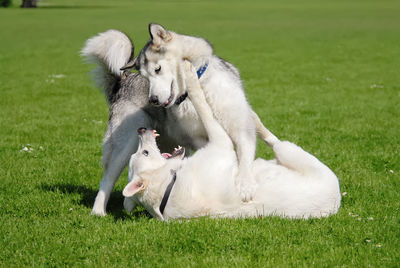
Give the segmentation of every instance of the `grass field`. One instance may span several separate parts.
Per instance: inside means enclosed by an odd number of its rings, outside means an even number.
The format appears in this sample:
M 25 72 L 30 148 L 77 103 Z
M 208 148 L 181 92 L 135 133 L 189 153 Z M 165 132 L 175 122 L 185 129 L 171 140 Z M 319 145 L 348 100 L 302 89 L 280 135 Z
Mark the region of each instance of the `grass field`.
M 42 0 L 36 10 L 22 10 L 14 0 L 14 7 L 0 10 L 0 106 L 0 267 L 41 266 L 213 266 L 284 267 L 288 266 L 399 267 L 400 260 L 400 2 L 387 0 L 331 1 L 320 0 L 248 1 L 170 1 Z M 235 220 L 203 218 L 165 223 L 150 218 L 140 209 L 129 215 L 123 209 L 121 191 L 126 181 L 126 171 L 118 182 L 110 200 L 107 217 L 91 217 L 90 212 L 102 173 L 101 159 L 101 144 L 108 117 L 108 109 L 103 95 L 95 87 L 87 74 L 93 66 L 83 64 L 79 52 L 86 39 L 109 28 L 123 30 L 132 37 L 138 52 L 148 39 L 147 24 L 157 22 L 178 32 L 205 37 L 213 43 L 216 53 L 236 65 L 241 72 L 249 101 L 266 125 L 279 137 L 297 143 L 327 164 L 339 177 L 343 195 L 342 206 L 338 214 L 325 219 L 307 220 L 292 220 L 273 218 Z M 257 156 L 271 158 L 271 151 L 259 142 Z

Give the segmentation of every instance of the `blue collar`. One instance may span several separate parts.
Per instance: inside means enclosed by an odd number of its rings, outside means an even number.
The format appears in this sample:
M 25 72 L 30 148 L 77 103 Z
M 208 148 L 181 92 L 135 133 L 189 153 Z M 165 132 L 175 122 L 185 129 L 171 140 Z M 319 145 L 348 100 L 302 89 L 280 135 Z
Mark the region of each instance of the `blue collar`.
M 197 71 L 198 80 L 199 79 L 200 79 L 202 75 L 203 75 L 206 70 L 208 66 L 208 63 L 206 63 L 206 64 L 200 67 Z M 188 96 L 188 93 L 186 92 L 178 98 L 175 103 L 176 105 L 180 105 Z
M 197 75 L 199 79 L 200 79 L 202 75 L 203 75 L 206 70 L 208 66 L 208 63 L 206 63 L 206 64 L 200 67 L 197 71 Z

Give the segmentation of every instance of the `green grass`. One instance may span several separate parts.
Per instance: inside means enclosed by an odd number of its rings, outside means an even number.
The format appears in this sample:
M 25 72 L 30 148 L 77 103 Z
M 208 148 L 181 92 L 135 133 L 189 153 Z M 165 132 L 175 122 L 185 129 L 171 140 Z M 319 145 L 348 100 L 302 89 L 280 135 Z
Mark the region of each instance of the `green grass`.
M 114 1 L 42 0 L 36 10 L 17 9 L 18 1 L 14 1 L 14 7 L 0 10 L 0 108 L 0 266 L 176 266 L 279 266 L 349 266 L 394 267 L 400 264 L 400 156 L 400 3 L 396 1 L 327 1 L 323 0 L 245 1 Z M 109 28 L 121 29 L 133 38 L 138 52 L 148 39 L 147 26 L 149 22 L 158 22 L 178 32 L 205 37 L 213 43 L 217 54 L 235 64 L 241 72 L 249 101 L 267 126 L 280 137 L 297 143 L 326 163 L 338 175 L 344 194 L 340 213 L 326 219 L 308 220 L 292 220 L 273 218 L 235 220 L 203 218 L 165 223 L 150 218 L 140 208 L 131 215 L 123 211 L 121 191 L 126 181 L 126 171 L 117 184 L 111 198 L 107 217 L 99 218 L 89 215 L 102 173 L 101 159 L 101 144 L 108 117 L 108 108 L 100 91 L 95 89 L 87 73 L 92 67 L 82 63 L 79 52 L 86 39 Z M 267 158 L 272 157 L 271 151 L 259 142 L 257 156 Z M 29 143 L 33 152 L 20 152 Z M 62 78 L 52 77 L 61 74 Z

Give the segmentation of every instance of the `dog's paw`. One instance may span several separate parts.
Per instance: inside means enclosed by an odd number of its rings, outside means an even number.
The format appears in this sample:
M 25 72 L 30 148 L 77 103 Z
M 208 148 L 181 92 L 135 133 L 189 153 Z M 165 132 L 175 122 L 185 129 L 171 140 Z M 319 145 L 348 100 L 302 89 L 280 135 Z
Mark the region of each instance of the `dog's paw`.
M 197 78 L 197 75 L 195 70 L 194 67 L 190 61 L 186 60 L 184 60 L 183 63 L 184 69 L 187 76 L 187 78 Z
M 256 181 L 252 180 L 251 181 L 247 180 L 243 182 L 243 180 L 239 185 L 239 191 L 241 198 L 243 202 L 248 202 L 252 201 L 255 195 L 258 185 Z
M 195 68 L 193 66 L 190 61 L 186 60 L 184 60 L 183 64 L 185 72 L 185 77 L 186 89 L 189 93 L 194 92 L 199 88 L 200 88 L 200 85 Z
M 97 209 L 93 208 L 91 214 L 97 216 L 102 217 L 107 215 L 105 210 L 103 209 Z

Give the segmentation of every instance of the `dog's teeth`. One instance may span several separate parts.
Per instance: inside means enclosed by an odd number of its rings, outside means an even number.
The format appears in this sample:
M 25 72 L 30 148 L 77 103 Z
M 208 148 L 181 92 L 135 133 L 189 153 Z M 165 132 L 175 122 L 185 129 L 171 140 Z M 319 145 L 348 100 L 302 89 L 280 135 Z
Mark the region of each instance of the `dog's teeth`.
M 152 132 L 155 138 L 159 136 L 160 136 L 157 132 L 156 130 L 152 130 Z

